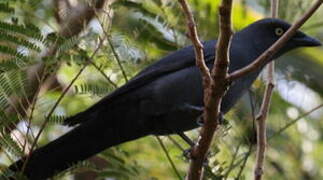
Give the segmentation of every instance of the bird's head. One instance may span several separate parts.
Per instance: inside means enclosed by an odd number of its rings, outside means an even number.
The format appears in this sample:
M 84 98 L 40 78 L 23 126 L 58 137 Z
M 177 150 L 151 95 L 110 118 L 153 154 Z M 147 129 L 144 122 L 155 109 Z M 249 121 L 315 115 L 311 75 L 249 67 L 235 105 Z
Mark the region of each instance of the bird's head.
M 267 18 L 268 19 L 263 19 L 256 22 L 250 25 L 244 29 L 240 32 L 241 36 L 247 37 L 252 43 L 254 48 L 261 53 L 267 49 L 285 33 L 291 26 L 290 24 L 279 19 Z M 295 35 L 285 44 L 283 48 L 278 51 L 274 57 L 277 57 L 289 51 L 299 47 L 304 47 L 319 46 L 322 44 L 318 40 L 311 37 L 300 31 L 297 31 Z

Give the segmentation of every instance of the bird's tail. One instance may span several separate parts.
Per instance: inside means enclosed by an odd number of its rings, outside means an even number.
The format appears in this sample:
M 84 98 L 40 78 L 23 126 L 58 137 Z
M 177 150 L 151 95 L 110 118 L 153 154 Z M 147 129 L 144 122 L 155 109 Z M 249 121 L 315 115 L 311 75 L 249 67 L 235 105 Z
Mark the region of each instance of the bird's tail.
M 11 165 L 9 168 L 15 172 L 22 171 L 22 167 L 24 166 L 23 172 L 29 179 L 36 180 L 46 179 L 76 163 L 104 150 L 109 147 L 128 141 L 136 139 L 149 134 L 146 128 L 142 128 L 136 119 L 130 120 L 125 120 L 128 118 L 119 118 L 109 121 L 110 117 L 101 117 L 101 119 L 95 119 L 95 121 L 90 120 L 83 123 L 66 134 L 44 146 L 34 151 L 29 158 L 24 158 Z M 25 159 L 29 159 L 24 167 Z
M 63 125 L 70 126 L 74 126 L 78 124 L 82 123 L 90 119 L 92 119 L 85 116 L 83 115 L 87 112 L 82 112 L 80 113 L 79 113 L 71 117 L 66 118 L 63 122 Z

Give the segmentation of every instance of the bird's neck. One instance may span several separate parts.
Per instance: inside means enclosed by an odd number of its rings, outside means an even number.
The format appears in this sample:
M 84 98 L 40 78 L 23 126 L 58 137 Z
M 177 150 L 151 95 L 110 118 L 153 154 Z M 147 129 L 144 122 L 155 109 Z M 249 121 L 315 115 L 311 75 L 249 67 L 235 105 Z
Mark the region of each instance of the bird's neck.
M 238 32 L 233 36 L 231 46 L 232 58 L 238 59 L 239 60 L 231 63 L 235 63 L 235 67 L 238 68 L 242 68 L 250 64 L 256 60 L 266 49 L 260 46 L 255 43 L 255 37 L 248 35 L 251 33 L 247 34 L 239 32 Z M 272 61 L 274 57 L 271 57 L 260 69 L 260 70 L 267 64 Z M 239 55 L 239 57 L 234 57 L 235 55 Z M 234 52 L 239 52 L 237 53 L 232 53 Z

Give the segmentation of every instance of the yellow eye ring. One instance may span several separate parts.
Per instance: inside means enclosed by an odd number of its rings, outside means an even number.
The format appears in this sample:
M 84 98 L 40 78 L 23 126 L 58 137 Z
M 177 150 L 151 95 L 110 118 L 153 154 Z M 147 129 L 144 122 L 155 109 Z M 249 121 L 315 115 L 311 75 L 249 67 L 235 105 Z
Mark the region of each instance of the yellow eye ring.
M 284 32 L 285 31 L 281 28 L 277 28 L 275 29 L 275 33 L 277 36 L 281 36 Z

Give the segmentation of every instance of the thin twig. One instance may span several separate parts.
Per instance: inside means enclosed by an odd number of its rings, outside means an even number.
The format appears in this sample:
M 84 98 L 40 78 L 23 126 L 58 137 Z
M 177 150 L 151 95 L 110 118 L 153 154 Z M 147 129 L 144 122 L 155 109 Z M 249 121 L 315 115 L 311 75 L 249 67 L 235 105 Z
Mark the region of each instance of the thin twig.
M 240 149 L 241 144 L 242 146 L 242 141 L 238 144 L 237 148 L 236 148 L 231 160 L 230 164 L 227 171 L 226 172 L 223 178 L 224 180 L 228 180 L 227 179 L 230 173 L 234 168 L 234 163 L 237 157 L 238 153 Z
M 111 39 L 111 36 L 107 36 L 107 40 L 109 45 L 111 49 L 113 54 L 114 54 L 116 60 L 119 67 L 126 82 L 128 82 L 128 79 L 122 64 L 119 56 L 116 50 L 115 49 Z
M 174 162 L 172 160 L 164 144 L 160 138 L 161 137 L 156 136 L 156 140 L 157 139 L 165 154 L 167 158 L 170 163 L 172 168 L 177 176 L 179 180 L 182 180 L 183 179 L 177 169 Z
M 256 118 L 257 139 L 257 143 L 256 162 L 254 170 L 254 179 L 257 180 L 261 180 L 264 172 L 264 162 L 267 142 L 266 127 L 266 122 L 269 110 L 274 87 L 275 87 L 275 81 L 274 77 L 275 65 L 273 60 L 271 63 L 267 65 L 267 75 L 266 73 L 267 78 L 266 87 L 262 104 L 259 113 Z M 277 18 L 278 16 L 278 10 L 279 0 L 271 0 L 271 14 L 272 18 Z
M 269 84 L 267 84 L 264 97 L 263 100 L 259 113 L 256 118 L 257 139 L 257 145 L 256 162 L 254 170 L 254 179 L 257 180 L 261 180 L 264 171 L 263 167 L 267 142 L 266 139 L 266 121 L 270 105 L 273 87 Z
M 321 108 L 323 108 L 323 104 L 320 104 L 309 111 L 303 114 L 297 118 L 286 124 L 285 126 L 278 130 L 278 131 L 268 138 L 269 140 L 273 138 L 278 135 L 279 135 L 294 124 L 303 118 L 307 116 L 317 110 Z
M 199 68 L 201 72 L 203 80 L 203 84 L 209 84 L 211 80 L 211 76 L 208 68 L 205 63 L 204 58 L 203 45 L 199 39 L 195 22 L 190 8 L 186 1 L 187 0 L 179 0 L 179 2 L 181 5 L 186 18 L 188 28 L 189 32 L 189 36 L 194 46 L 196 64 Z
M 97 69 L 98 73 L 99 71 L 101 75 L 115 88 L 118 88 L 118 85 L 111 80 L 110 77 L 108 77 L 100 67 L 96 65 L 93 61 L 89 61 L 90 64 L 96 69 Z M 83 51 L 79 48 L 78 49 L 79 51 Z M 99 39 L 100 41 L 102 40 L 100 39 Z M 87 56 L 86 58 L 88 58 Z
M 239 171 L 235 179 L 238 180 L 240 180 L 240 178 L 244 169 L 249 158 L 251 153 L 252 153 L 252 144 L 250 143 L 248 151 L 245 156 L 243 160 L 243 162 L 242 166 L 241 166 Z
M 118 87 L 117 84 L 112 81 L 102 70 L 101 68 L 100 70 L 100 66 L 99 68 L 95 63 L 91 61 L 90 64 L 94 66 L 101 74 L 114 88 L 117 88 Z
M 32 99 L 31 106 L 31 108 L 29 116 L 27 122 L 26 120 L 27 131 L 25 137 L 26 135 L 26 138 L 23 148 L 25 150 L 27 143 L 29 133 L 31 133 L 32 137 L 35 138 L 31 128 L 31 124 L 33 116 L 33 115 L 35 108 L 38 97 L 40 91 L 42 86 L 38 86 L 34 95 Z M 44 83 L 43 82 L 46 78 L 45 74 L 43 73 L 42 72 L 42 77 L 40 78 L 39 83 L 40 85 Z M 45 70 L 46 72 L 46 68 L 45 66 Z M 27 117 L 27 114 L 26 115 Z
M 165 136 L 171 141 L 172 141 L 174 145 L 182 151 L 182 152 L 186 150 L 171 136 L 169 135 Z
M 100 20 L 99 23 L 102 29 L 103 29 L 103 33 L 104 33 L 106 37 L 111 50 L 114 56 L 121 71 L 124 79 L 125 79 L 126 82 L 128 82 L 128 78 L 121 62 L 121 60 L 119 56 L 119 55 L 115 49 L 112 41 L 110 33 L 109 35 L 104 28 L 103 24 Z M 110 22 L 112 22 L 112 18 L 110 18 L 108 11 L 107 14 L 108 18 L 109 16 Z M 99 19 L 98 15 L 96 13 L 96 17 Z
M 279 135 L 284 131 L 290 127 L 301 119 L 318 110 L 321 108 L 323 108 L 323 104 L 321 104 L 306 112 L 286 125 L 274 134 L 272 136 L 268 137 L 268 141 L 272 140 L 275 137 Z M 243 164 L 240 169 L 236 178 L 235 179 L 239 180 L 241 176 L 246 163 L 248 158 L 253 151 L 254 149 L 253 150 L 252 145 L 250 142 L 249 149 L 248 151 L 247 151 L 245 156 L 243 160 L 244 161 Z M 237 163 L 240 164 L 240 163 L 241 162 Z
M 245 75 L 258 69 L 264 65 L 279 49 L 284 46 L 287 42 L 297 31 L 313 14 L 321 5 L 323 2 L 323 0 L 316 0 L 316 1 L 309 10 L 290 27 L 277 41 L 253 62 L 244 68 L 235 71 L 231 73 L 228 77 L 229 81 L 232 81 L 237 79 Z

